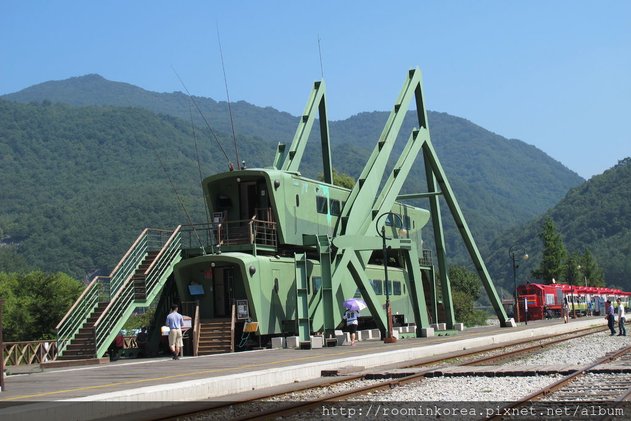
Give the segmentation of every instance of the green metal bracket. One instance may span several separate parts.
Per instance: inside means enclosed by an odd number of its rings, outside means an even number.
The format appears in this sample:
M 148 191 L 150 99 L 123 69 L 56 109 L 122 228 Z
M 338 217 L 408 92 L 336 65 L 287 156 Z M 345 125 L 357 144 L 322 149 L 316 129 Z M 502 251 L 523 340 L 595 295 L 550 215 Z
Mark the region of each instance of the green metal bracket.
M 305 253 L 296 253 L 294 258 L 295 260 L 295 271 L 296 301 L 297 324 L 299 340 L 302 342 L 310 341 L 310 329 L 309 308 L 308 285 L 308 277 L 307 258 Z
M 323 165 L 324 182 L 331 184 L 333 183 L 328 121 L 326 109 L 326 103 L 325 94 L 326 90 L 324 81 L 316 81 L 300 121 L 291 145 L 288 150 L 284 144 L 279 144 L 277 150 L 274 161 L 274 167 L 281 170 L 291 172 L 295 172 L 299 171 L 301 161 L 317 113 L 320 123 L 320 131 Z

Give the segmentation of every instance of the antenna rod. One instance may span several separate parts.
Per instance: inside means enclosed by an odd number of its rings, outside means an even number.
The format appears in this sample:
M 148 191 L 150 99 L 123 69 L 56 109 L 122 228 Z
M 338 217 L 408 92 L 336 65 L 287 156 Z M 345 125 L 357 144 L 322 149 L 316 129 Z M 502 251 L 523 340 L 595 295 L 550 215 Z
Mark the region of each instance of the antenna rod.
M 321 78 L 324 79 L 323 67 L 322 58 L 321 48 L 320 41 L 320 37 L 318 33 L 318 47 L 320 64 L 321 72 Z
M 231 104 L 228 87 L 223 54 L 221 42 L 219 28 L 217 23 L 217 35 L 220 52 L 221 61 L 225 87 L 228 107 L 231 126 L 236 156 L 236 161 L 239 168 L 243 169 L 240 163 L 239 155 L 235 130 L 231 108 Z
M 195 106 L 198 112 L 202 118 L 225 157 L 229 165 L 229 168 L 232 170 L 233 165 L 221 144 L 217 136 L 204 115 L 201 110 L 194 98 L 190 93 L 183 81 L 173 66 L 172 69 L 180 82 L 182 86 Z

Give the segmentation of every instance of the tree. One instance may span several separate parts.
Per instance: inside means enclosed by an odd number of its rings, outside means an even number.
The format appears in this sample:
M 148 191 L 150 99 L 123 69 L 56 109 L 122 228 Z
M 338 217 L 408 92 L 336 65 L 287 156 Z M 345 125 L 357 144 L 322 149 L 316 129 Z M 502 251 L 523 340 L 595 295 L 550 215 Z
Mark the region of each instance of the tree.
M 337 186 L 344 187 L 350 189 L 354 188 L 355 182 L 354 178 L 347 174 L 342 172 L 339 172 L 333 169 L 333 184 Z M 318 179 L 321 181 L 325 180 L 322 172 L 318 175 Z
M 580 267 L 580 272 L 582 275 L 584 282 L 590 286 L 605 286 L 604 274 L 602 269 L 597 262 L 593 257 L 590 250 L 586 249 L 583 254 L 579 256 L 578 260 Z
M 35 271 L 27 273 L 10 273 L 0 272 L 0 297 L 5 298 L 4 337 L 8 341 L 28 341 L 54 338 L 56 326 L 82 291 L 83 285 L 78 281 L 63 273 L 46 273 L 39 271 Z
M 449 268 L 449 277 L 452 289 L 452 298 L 456 320 L 460 321 L 467 326 L 484 325 L 486 322 L 486 312 L 473 309 L 475 302 L 480 297 L 481 283 L 479 276 L 462 266 L 453 266 Z
M 543 243 L 543 256 L 540 266 L 532 272 L 533 277 L 547 283 L 551 283 L 552 279 L 561 280 L 564 273 L 563 269 L 565 260 L 567 253 L 565 246 L 553 220 L 549 216 L 544 219 L 542 230 L 539 236 Z

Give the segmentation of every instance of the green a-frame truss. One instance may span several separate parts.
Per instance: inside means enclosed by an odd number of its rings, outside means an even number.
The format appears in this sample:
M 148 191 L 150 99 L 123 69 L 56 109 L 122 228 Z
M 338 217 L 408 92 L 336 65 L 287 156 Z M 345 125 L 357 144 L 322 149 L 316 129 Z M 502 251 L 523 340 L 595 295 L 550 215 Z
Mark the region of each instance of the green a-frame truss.
M 322 273 L 322 299 L 308 306 L 304 287 L 297 290 L 298 329 L 301 340 L 308 340 L 310 325 L 314 330 L 333 331 L 341 318 L 341 309 L 338 303 L 359 289 L 379 327 L 383 332 L 387 324 L 387 316 L 372 288 L 366 273 L 366 266 L 372 252 L 382 248 L 382 239 L 375 231 L 375 225 L 379 216 L 391 211 L 396 200 L 427 198 L 430 204 L 438 267 L 447 327 L 453 328 L 455 321 L 451 289 L 447 268 L 443 226 L 440 211 L 439 197 L 443 195 L 502 327 L 510 326 L 509 321 L 452 189 L 431 142 L 422 86 L 420 69 L 412 69 L 408 73 L 401 92 L 373 151 L 346 202 L 332 237 L 304 235 L 304 246 L 318 247 Z M 279 144 L 274 163 L 274 168 L 297 172 L 304 149 L 317 114 L 319 118 L 325 182 L 332 183 L 332 172 L 328 125 L 326 118 L 325 86 L 322 80 L 315 84 L 289 151 Z M 427 327 L 429 322 L 418 252 L 412 240 L 399 237 L 393 225 L 386 246 L 402 253 L 408 275 L 407 286 L 411 298 L 415 321 L 418 327 Z M 412 99 L 415 99 L 418 128 L 412 131 L 401 154 L 385 182 L 382 182 L 390 156 Z M 401 189 L 419 153 L 422 152 L 428 191 L 423 193 L 400 195 Z M 301 285 L 301 278 L 305 272 L 299 263 L 305 261 L 304 255 L 296 256 L 297 268 L 297 285 Z

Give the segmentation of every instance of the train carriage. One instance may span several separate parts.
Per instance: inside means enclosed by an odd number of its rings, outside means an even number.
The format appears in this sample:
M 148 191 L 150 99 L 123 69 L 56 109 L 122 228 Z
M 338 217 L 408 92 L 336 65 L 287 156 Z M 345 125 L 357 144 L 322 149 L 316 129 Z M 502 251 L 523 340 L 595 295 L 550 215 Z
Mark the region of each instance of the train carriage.
M 605 314 L 605 301 L 610 300 L 616 305 L 616 299 L 620 298 L 624 305 L 628 305 L 630 293 L 619 289 L 602 287 L 582 286 L 563 284 L 550 284 L 528 283 L 517 287 L 519 307 L 519 321 L 532 320 L 539 320 L 549 317 L 560 317 L 565 298 L 567 299 L 571 314 L 577 316 L 598 315 Z

